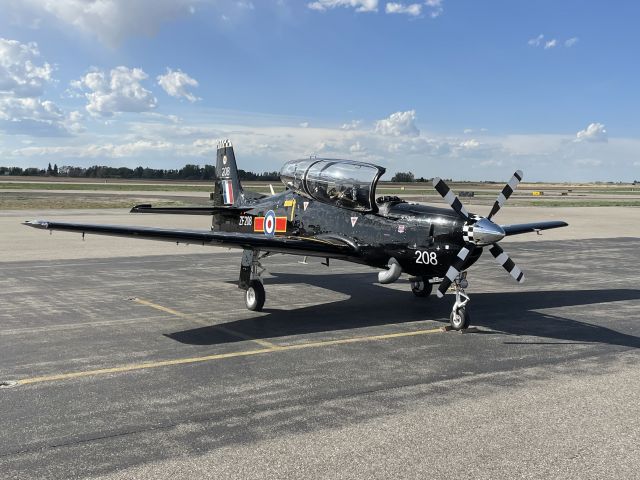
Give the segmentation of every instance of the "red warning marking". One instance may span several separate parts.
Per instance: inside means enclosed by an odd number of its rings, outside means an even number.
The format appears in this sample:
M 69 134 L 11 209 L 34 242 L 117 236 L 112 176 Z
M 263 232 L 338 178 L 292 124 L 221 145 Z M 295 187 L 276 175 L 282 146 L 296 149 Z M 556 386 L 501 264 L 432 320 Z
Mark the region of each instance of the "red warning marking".
M 287 229 L 287 216 L 279 216 L 274 218 L 276 219 L 275 227 L 275 233 L 286 233 Z M 255 217 L 253 221 L 254 232 L 265 232 L 265 217 Z
M 285 216 L 281 217 L 276 217 L 276 227 L 275 231 L 278 232 L 286 232 L 287 224 L 287 218 L 288 217 Z

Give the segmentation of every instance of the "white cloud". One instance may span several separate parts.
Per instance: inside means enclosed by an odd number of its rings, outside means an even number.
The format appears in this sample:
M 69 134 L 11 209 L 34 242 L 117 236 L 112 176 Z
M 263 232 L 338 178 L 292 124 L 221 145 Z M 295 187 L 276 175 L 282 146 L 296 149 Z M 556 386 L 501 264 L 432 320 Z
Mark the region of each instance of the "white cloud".
M 425 0 L 424 4 L 431 9 L 430 14 L 431 18 L 436 18 L 442 14 L 443 10 L 442 3 L 443 5 L 443 0 Z
M 180 70 L 174 71 L 167 67 L 167 74 L 157 76 L 158 83 L 168 95 L 178 98 L 186 98 L 189 102 L 194 102 L 200 99 L 187 90 L 190 87 L 198 87 L 198 82 L 187 74 Z
M 66 116 L 61 108 L 51 101 L 38 98 L 29 98 L 0 95 L 0 130 L 10 134 L 28 135 L 42 137 L 59 137 L 79 133 L 85 129 L 80 122 L 81 118 L 77 117 L 74 112 Z
M 435 175 L 459 179 L 506 180 L 515 169 L 523 168 L 528 179 L 550 181 L 627 180 L 639 168 L 633 164 L 640 158 L 640 139 L 609 138 L 607 142 L 590 142 L 603 127 L 586 127 L 583 134 L 511 135 L 485 134 L 476 128 L 473 135 L 461 133 L 439 134 L 426 131 L 419 132 L 415 125 L 415 111 L 398 112 L 378 122 L 359 124 L 356 129 L 343 129 L 340 122 L 333 127 L 314 126 L 326 123 L 326 119 L 308 119 L 313 128 L 301 128 L 297 119 L 257 114 L 217 111 L 206 118 L 216 119 L 216 124 L 205 120 L 199 115 L 178 119 L 152 111 L 126 120 L 117 117 L 96 131 L 86 131 L 78 136 L 68 135 L 82 130 L 83 113 L 75 111 L 67 115 L 54 105 L 35 100 L 31 104 L 11 103 L 13 115 L 25 115 L 29 112 L 37 112 L 21 123 L 0 120 L 0 129 L 29 129 L 32 135 L 55 135 L 67 137 L 32 141 L 31 137 L 0 136 L 0 155 L 5 163 L 26 166 L 41 162 L 87 166 L 97 164 L 133 167 L 143 165 L 159 168 L 177 168 L 186 163 L 211 163 L 215 157 L 216 139 L 229 137 L 233 140 L 241 168 L 254 171 L 277 170 L 286 158 L 302 158 L 316 152 L 335 158 L 351 158 L 371 162 L 387 167 L 388 171 L 411 171 L 417 176 L 431 177 Z
M 29 13 L 46 17 L 52 17 L 60 23 L 76 28 L 86 33 L 97 36 L 102 42 L 112 45 L 117 45 L 125 38 L 132 35 L 153 35 L 162 23 L 175 19 L 182 15 L 188 15 L 194 3 L 213 3 L 208 0 L 138 0 L 134 1 L 126 0 L 6 0 L 3 9 Z
M 604 124 L 598 123 L 592 123 L 587 126 L 587 128 L 578 132 L 577 132 L 575 141 L 578 142 L 584 141 L 591 142 L 608 142 L 608 134 Z
M 394 2 L 386 3 L 385 10 L 386 14 L 405 14 L 411 16 L 419 16 L 422 12 L 422 5 L 415 3 L 407 5 L 402 4 Z
M 64 118 L 64 114 L 60 108 L 52 102 L 47 100 L 43 101 L 37 98 L 4 97 L 0 97 L 0 119 L 13 121 L 17 119 L 50 120 L 60 120 Z
M 384 11 L 388 14 L 403 14 L 415 17 L 420 16 L 425 6 L 429 9 L 429 16 L 433 18 L 438 17 L 443 11 L 443 0 L 424 0 L 423 2 L 407 4 L 398 2 L 386 2 Z M 325 12 L 324 11 L 341 7 L 346 8 L 353 8 L 357 12 L 378 12 L 379 0 L 317 0 L 312 2 L 307 3 L 307 7 L 313 10 Z
M 361 145 L 360 141 L 357 141 L 349 147 L 349 151 L 351 154 L 358 155 L 365 154 L 366 152 L 366 148 L 362 145 Z
M 112 158 L 116 159 L 134 157 L 143 153 L 174 152 L 176 146 L 169 142 L 165 142 L 145 140 L 132 141 L 118 144 L 111 143 L 87 145 L 88 146 L 71 146 L 45 147 L 37 146 L 25 147 L 14 151 L 13 153 L 19 156 L 60 156 L 68 158 Z
M 572 37 L 564 42 L 564 46 L 568 48 L 569 48 L 575 45 L 579 40 L 579 38 L 577 37 Z
M 544 36 L 545 35 L 541 34 L 536 37 L 532 38 L 528 40 L 528 45 L 536 47 L 541 45 L 542 42 L 544 38 Z
M 22 43 L 18 41 L 0 38 L 0 130 L 9 134 L 14 134 L 38 136 L 68 136 L 72 132 L 79 131 L 81 127 L 79 123 L 66 116 L 60 107 L 53 102 L 42 98 L 46 85 L 53 82 L 52 74 L 53 69 L 49 63 L 45 62 L 38 65 L 40 53 L 36 43 Z
M 340 7 L 354 8 L 358 12 L 376 12 L 378 9 L 378 0 L 316 0 L 318 1 L 311 2 L 307 4 L 308 8 L 319 11 L 324 11 Z
M 506 180 L 515 169 L 522 168 L 530 181 L 554 181 L 633 180 L 632 173 L 638 169 L 634 164 L 640 156 L 640 139 L 610 138 L 608 143 L 572 142 L 573 135 L 561 134 L 499 135 L 470 138 L 461 134 L 446 135 L 423 132 L 416 136 L 386 136 L 376 132 L 374 126 L 345 131 L 339 124 L 332 128 L 323 127 L 301 128 L 288 117 L 272 117 L 267 124 L 262 114 L 245 114 L 228 117 L 221 111 L 213 116 L 223 123 L 179 122 L 154 114 L 141 115 L 138 120 L 112 123 L 99 133 L 86 133 L 81 136 L 26 144 L 20 139 L 4 138 L 0 145 L 0 155 L 7 162 L 21 166 L 33 165 L 35 161 L 79 164 L 85 167 L 100 162 L 105 165 L 132 167 L 146 165 L 156 168 L 177 168 L 186 163 L 211 163 L 215 157 L 216 138 L 231 138 L 236 148 L 236 154 L 241 168 L 254 171 L 276 170 L 281 166 L 283 158 L 302 158 L 314 153 L 324 153 L 334 158 L 353 158 L 386 166 L 389 172 L 410 170 L 417 176 L 430 177 L 434 175 L 459 179 Z
M 560 42 L 555 38 L 545 41 L 544 38 L 545 38 L 543 34 L 541 34 L 536 37 L 532 38 L 528 40 L 528 45 L 534 47 L 538 47 L 542 46 L 546 50 L 554 48 L 560 45 Z M 579 37 L 572 37 L 563 42 L 564 45 L 567 49 L 573 46 L 579 41 Z
M 603 165 L 603 161 L 599 159 L 591 158 L 580 158 L 573 161 L 573 164 L 577 166 L 584 167 L 598 167 L 602 165 Z
M 377 121 L 375 127 L 375 132 L 382 135 L 399 136 L 409 136 L 414 137 L 419 135 L 420 133 L 418 129 L 415 125 L 416 114 L 415 109 L 403 112 L 398 112 L 391 114 L 388 118 Z
M 468 139 L 470 140 L 465 140 L 459 143 L 459 147 L 465 150 L 471 150 L 480 147 L 480 143 L 477 140 L 473 139 Z
M 124 66 L 118 66 L 107 73 L 100 71 L 91 71 L 79 80 L 72 82 L 71 87 L 83 92 L 88 102 L 86 106 L 87 111 L 95 116 L 109 117 L 116 113 L 127 112 L 143 112 L 153 110 L 157 105 L 157 101 L 152 92 L 144 88 L 141 83 L 149 77 L 142 69 L 136 68 L 130 69 Z
M 361 126 L 362 122 L 359 120 L 353 120 L 350 122 L 342 124 L 341 129 L 346 130 L 355 130 L 359 128 Z
M 308 128 L 309 126 L 309 122 L 305 121 L 302 122 L 300 122 L 299 125 L 301 128 Z
M 0 93 L 9 94 L 16 97 L 37 97 L 43 94 L 44 86 L 52 80 L 51 76 L 53 69 L 49 63 L 38 65 L 36 63 L 40 54 L 36 43 L 25 44 L 15 40 L 0 38 Z

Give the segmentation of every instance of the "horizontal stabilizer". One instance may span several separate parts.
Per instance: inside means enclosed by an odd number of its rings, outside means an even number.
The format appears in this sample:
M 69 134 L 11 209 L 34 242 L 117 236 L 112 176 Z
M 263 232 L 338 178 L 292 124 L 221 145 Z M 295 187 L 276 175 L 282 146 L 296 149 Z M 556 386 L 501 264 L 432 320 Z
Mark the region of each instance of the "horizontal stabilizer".
M 563 221 L 547 221 L 545 222 L 536 222 L 520 224 L 505 225 L 501 225 L 501 227 L 504 231 L 506 236 L 521 234 L 556 228 L 565 227 L 569 225 Z
M 154 207 L 149 204 L 141 204 L 133 207 L 130 211 L 130 213 L 170 214 L 193 215 L 208 215 L 210 216 L 216 214 L 239 214 L 247 211 L 251 209 L 251 206 L 239 207 L 204 206 L 178 207 Z

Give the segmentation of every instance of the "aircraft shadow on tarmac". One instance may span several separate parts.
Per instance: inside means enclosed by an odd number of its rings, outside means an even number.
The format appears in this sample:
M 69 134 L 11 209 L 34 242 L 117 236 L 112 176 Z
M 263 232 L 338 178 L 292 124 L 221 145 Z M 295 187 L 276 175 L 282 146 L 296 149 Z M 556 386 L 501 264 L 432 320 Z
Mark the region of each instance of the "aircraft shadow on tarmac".
M 196 345 L 211 345 L 238 342 L 243 339 L 220 330 L 219 326 L 258 339 L 271 339 L 282 337 L 406 323 L 423 320 L 433 320 L 448 325 L 452 296 L 443 301 L 433 295 L 427 299 L 414 297 L 407 283 L 406 290 L 389 289 L 371 282 L 371 274 L 329 274 L 317 275 L 278 273 L 267 279 L 267 306 L 264 310 L 265 315 L 166 334 L 170 338 L 182 343 Z M 554 339 L 548 342 L 509 342 L 504 343 L 553 344 L 564 342 L 579 343 L 597 343 L 640 348 L 640 337 L 624 334 L 607 327 L 534 311 L 542 309 L 590 305 L 640 299 L 640 289 L 591 289 L 489 293 L 472 293 L 471 325 L 485 328 L 491 332 L 517 336 L 533 336 Z M 289 310 L 272 308 L 279 303 L 286 306 L 286 300 L 280 300 L 272 293 L 269 297 L 269 285 L 299 284 L 299 294 L 297 300 L 304 299 L 307 284 L 349 295 L 348 299 Z M 612 323 L 607 317 L 604 323 Z M 613 322 L 620 321 L 617 316 Z

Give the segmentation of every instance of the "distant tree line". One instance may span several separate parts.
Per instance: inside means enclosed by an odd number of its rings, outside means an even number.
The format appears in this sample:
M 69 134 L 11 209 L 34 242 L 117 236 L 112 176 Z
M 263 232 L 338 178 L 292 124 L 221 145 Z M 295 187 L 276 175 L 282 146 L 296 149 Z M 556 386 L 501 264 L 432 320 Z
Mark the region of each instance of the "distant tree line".
M 431 177 L 427 179 L 423 177 L 416 178 L 412 172 L 398 172 L 391 178 L 391 182 L 399 182 L 406 183 L 417 182 L 422 183 L 431 181 Z
M 0 167 L 0 176 L 8 175 L 19 176 L 49 176 L 83 178 L 142 179 L 165 180 L 212 180 L 215 176 L 215 167 L 211 165 L 200 166 L 188 164 L 179 169 L 156 169 L 139 166 L 134 169 L 126 167 L 92 166 L 87 168 L 64 165 L 60 167 L 56 164 L 52 167 L 49 162 L 47 169 L 12 167 Z M 238 173 L 241 180 L 273 181 L 280 179 L 277 171 L 256 173 L 239 169 Z

